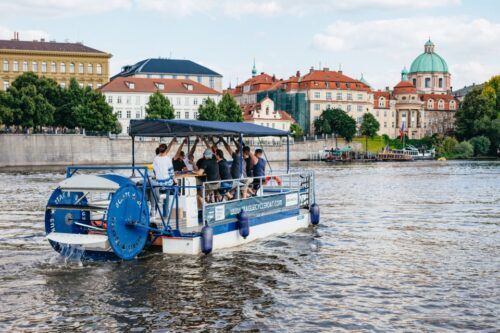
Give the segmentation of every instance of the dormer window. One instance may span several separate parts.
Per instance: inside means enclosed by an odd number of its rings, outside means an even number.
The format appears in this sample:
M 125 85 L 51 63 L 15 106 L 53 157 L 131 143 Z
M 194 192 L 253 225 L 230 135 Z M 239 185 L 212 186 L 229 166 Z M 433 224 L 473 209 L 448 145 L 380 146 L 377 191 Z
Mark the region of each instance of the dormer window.
M 192 91 L 194 87 L 193 86 L 192 84 L 185 83 L 183 84 L 185 88 L 186 89 L 190 91 Z
M 135 83 L 131 82 L 126 82 L 127 85 L 129 89 L 135 89 Z
M 434 101 L 431 99 L 429 99 L 427 103 L 427 108 L 429 109 L 433 109 L 434 107 Z
M 266 106 L 266 115 L 269 115 L 269 106 Z
M 164 90 L 164 84 L 162 83 L 156 83 L 156 86 L 158 90 Z

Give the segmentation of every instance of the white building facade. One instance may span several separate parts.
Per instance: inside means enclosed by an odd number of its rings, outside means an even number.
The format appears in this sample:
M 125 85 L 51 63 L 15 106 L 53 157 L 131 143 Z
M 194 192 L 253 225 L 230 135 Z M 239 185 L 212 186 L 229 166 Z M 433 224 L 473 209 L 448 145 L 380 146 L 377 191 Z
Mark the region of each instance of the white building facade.
M 117 116 L 122 128 L 122 134 L 128 134 L 130 119 L 144 119 L 146 116 L 146 108 L 150 95 L 158 91 L 162 93 L 170 102 L 174 109 L 176 119 L 198 119 L 198 109 L 205 99 L 212 98 L 217 104 L 221 98 L 221 94 L 217 91 L 191 80 L 179 79 L 162 79 L 148 78 L 126 77 L 117 77 L 101 88 L 101 92 L 105 95 L 106 100 L 109 105 L 113 107 L 113 111 Z

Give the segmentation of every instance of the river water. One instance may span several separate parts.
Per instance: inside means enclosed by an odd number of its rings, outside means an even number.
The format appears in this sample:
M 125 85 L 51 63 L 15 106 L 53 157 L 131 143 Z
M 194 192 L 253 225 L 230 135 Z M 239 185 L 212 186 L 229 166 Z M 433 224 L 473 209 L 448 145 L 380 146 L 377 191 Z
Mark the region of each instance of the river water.
M 52 250 L 44 239 L 43 209 L 52 187 L 65 176 L 61 171 L 34 171 L 0 172 L 0 331 L 180 331 L 268 331 L 291 332 L 374 331 L 445 331 L 454 332 L 474 330 L 499 332 L 500 325 L 500 162 L 416 162 L 412 163 L 384 163 L 335 166 L 317 163 L 300 165 L 316 171 L 318 200 L 323 217 L 319 227 L 255 242 L 247 246 L 202 257 L 170 256 L 154 253 L 132 262 L 91 262 L 67 261 Z

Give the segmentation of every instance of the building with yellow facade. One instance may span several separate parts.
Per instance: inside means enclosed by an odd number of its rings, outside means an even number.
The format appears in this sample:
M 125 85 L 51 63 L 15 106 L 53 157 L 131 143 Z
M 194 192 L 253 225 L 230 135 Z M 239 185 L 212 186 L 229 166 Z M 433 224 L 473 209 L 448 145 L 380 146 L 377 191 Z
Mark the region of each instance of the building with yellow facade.
M 75 43 L 48 41 L 43 39 L 32 41 L 20 41 L 16 32 L 14 39 L 8 40 L 0 40 L 0 90 L 6 90 L 15 78 L 25 72 L 33 72 L 38 75 L 47 77 L 54 80 L 63 87 L 68 85 L 71 78 L 75 78 L 79 82 L 80 86 L 88 86 L 95 89 L 100 87 L 109 81 L 109 60 L 112 55 L 86 46 L 81 43 Z

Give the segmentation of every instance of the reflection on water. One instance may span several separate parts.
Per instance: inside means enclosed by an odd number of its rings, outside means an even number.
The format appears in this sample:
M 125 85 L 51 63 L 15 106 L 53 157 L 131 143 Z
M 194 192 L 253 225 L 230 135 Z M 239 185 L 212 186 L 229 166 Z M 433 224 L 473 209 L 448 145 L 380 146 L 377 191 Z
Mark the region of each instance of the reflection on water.
M 113 331 L 134 330 L 204 331 L 209 330 L 309 332 L 344 330 L 371 331 L 424 331 L 499 330 L 500 297 L 498 284 L 500 277 L 500 162 L 418 162 L 332 166 L 325 164 L 300 164 L 316 170 L 318 199 L 322 212 L 321 225 L 317 228 L 256 242 L 244 247 L 220 252 L 207 257 L 170 256 L 154 253 L 133 262 L 81 262 L 77 260 L 66 260 L 55 253 L 44 239 L 43 208 L 53 186 L 65 176 L 61 171 L 2 172 L 0 178 L 0 331 Z

